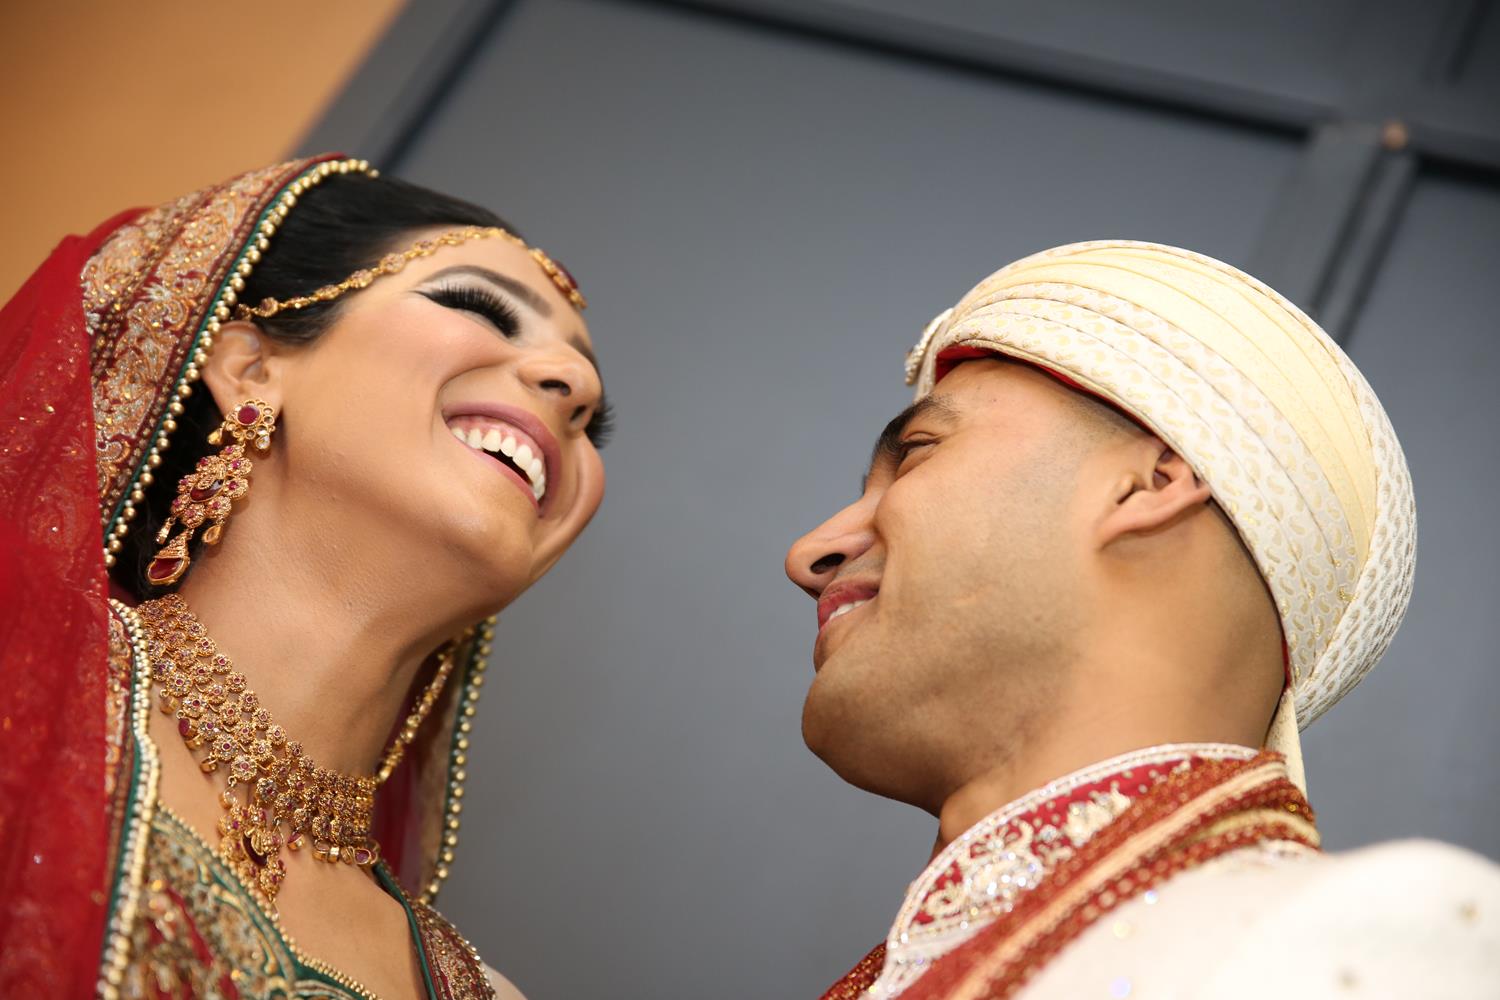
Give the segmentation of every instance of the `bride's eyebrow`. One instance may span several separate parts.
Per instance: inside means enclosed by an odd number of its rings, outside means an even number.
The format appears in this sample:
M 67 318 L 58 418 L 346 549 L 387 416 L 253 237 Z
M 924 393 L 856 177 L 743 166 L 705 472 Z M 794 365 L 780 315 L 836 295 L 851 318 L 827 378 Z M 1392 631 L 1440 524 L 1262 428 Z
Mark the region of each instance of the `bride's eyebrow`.
M 499 287 L 520 300 L 530 308 L 545 317 L 549 317 L 552 313 L 551 305 L 524 283 L 513 278 L 490 269 L 474 265 L 453 265 L 435 272 L 426 280 L 431 281 L 451 276 L 463 276 L 474 277 Z

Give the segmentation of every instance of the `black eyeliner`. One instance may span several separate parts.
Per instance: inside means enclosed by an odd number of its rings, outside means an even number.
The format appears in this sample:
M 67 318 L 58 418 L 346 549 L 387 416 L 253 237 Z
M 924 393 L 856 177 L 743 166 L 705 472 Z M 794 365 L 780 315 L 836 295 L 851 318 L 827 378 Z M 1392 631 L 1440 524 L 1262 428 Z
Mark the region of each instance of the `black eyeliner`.
M 520 334 L 521 327 L 519 312 L 512 305 L 499 295 L 487 289 L 466 285 L 444 284 L 421 294 L 438 304 L 448 308 L 470 312 L 480 316 L 491 323 L 508 338 L 515 338 Z

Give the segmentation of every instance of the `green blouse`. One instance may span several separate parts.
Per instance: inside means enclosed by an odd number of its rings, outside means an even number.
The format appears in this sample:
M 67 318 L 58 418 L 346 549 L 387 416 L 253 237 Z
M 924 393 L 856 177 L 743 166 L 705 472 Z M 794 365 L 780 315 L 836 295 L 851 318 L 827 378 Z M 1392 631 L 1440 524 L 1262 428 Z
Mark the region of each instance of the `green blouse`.
M 303 953 L 207 843 L 170 810 L 157 805 L 147 847 L 142 899 L 132 933 L 133 963 L 122 992 L 128 997 L 187 996 L 198 998 L 284 998 L 288 1000 L 374 1000 L 375 995 L 347 975 Z M 468 946 L 434 910 L 410 901 L 382 862 L 373 869 L 382 887 L 402 905 L 422 969 L 428 998 L 441 1000 L 450 993 L 434 984 L 434 962 L 438 980 L 446 985 L 452 972 L 472 973 L 477 960 Z M 450 968 L 457 961 L 465 968 Z

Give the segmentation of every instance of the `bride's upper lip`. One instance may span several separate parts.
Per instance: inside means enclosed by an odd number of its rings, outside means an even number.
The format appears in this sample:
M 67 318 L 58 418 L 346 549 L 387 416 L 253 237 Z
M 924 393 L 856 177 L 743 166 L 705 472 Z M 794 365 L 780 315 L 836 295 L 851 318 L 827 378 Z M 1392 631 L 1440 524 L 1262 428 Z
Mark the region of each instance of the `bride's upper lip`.
M 542 419 L 523 408 L 507 404 L 480 401 L 476 402 L 451 404 L 443 408 L 442 417 L 445 422 L 464 416 L 482 416 L 509 422 L 532 437 L 541 448 L 547 486 L 544 502 L 553 498 L 555 488 L 561 484 L 562 465 L 560 447 L 555 437 Z

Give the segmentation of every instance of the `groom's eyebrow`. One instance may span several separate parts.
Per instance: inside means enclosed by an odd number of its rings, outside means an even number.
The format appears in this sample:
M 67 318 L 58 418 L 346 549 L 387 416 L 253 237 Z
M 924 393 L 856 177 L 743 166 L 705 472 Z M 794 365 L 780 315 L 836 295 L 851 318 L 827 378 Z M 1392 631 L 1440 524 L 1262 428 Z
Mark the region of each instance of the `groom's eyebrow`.
M 911 423 L 920 417 L 931 416 L 950 422 L 957 418 L 958 410 L 942 396 L 929 395 L 909 406 L 889 422 L 881 432 L 874 447 L 869 466 L 861 482 L 861 493 L 865 490 L 871 477 L 880 465 L 892 463 L 898 460 L 901 439 Z

